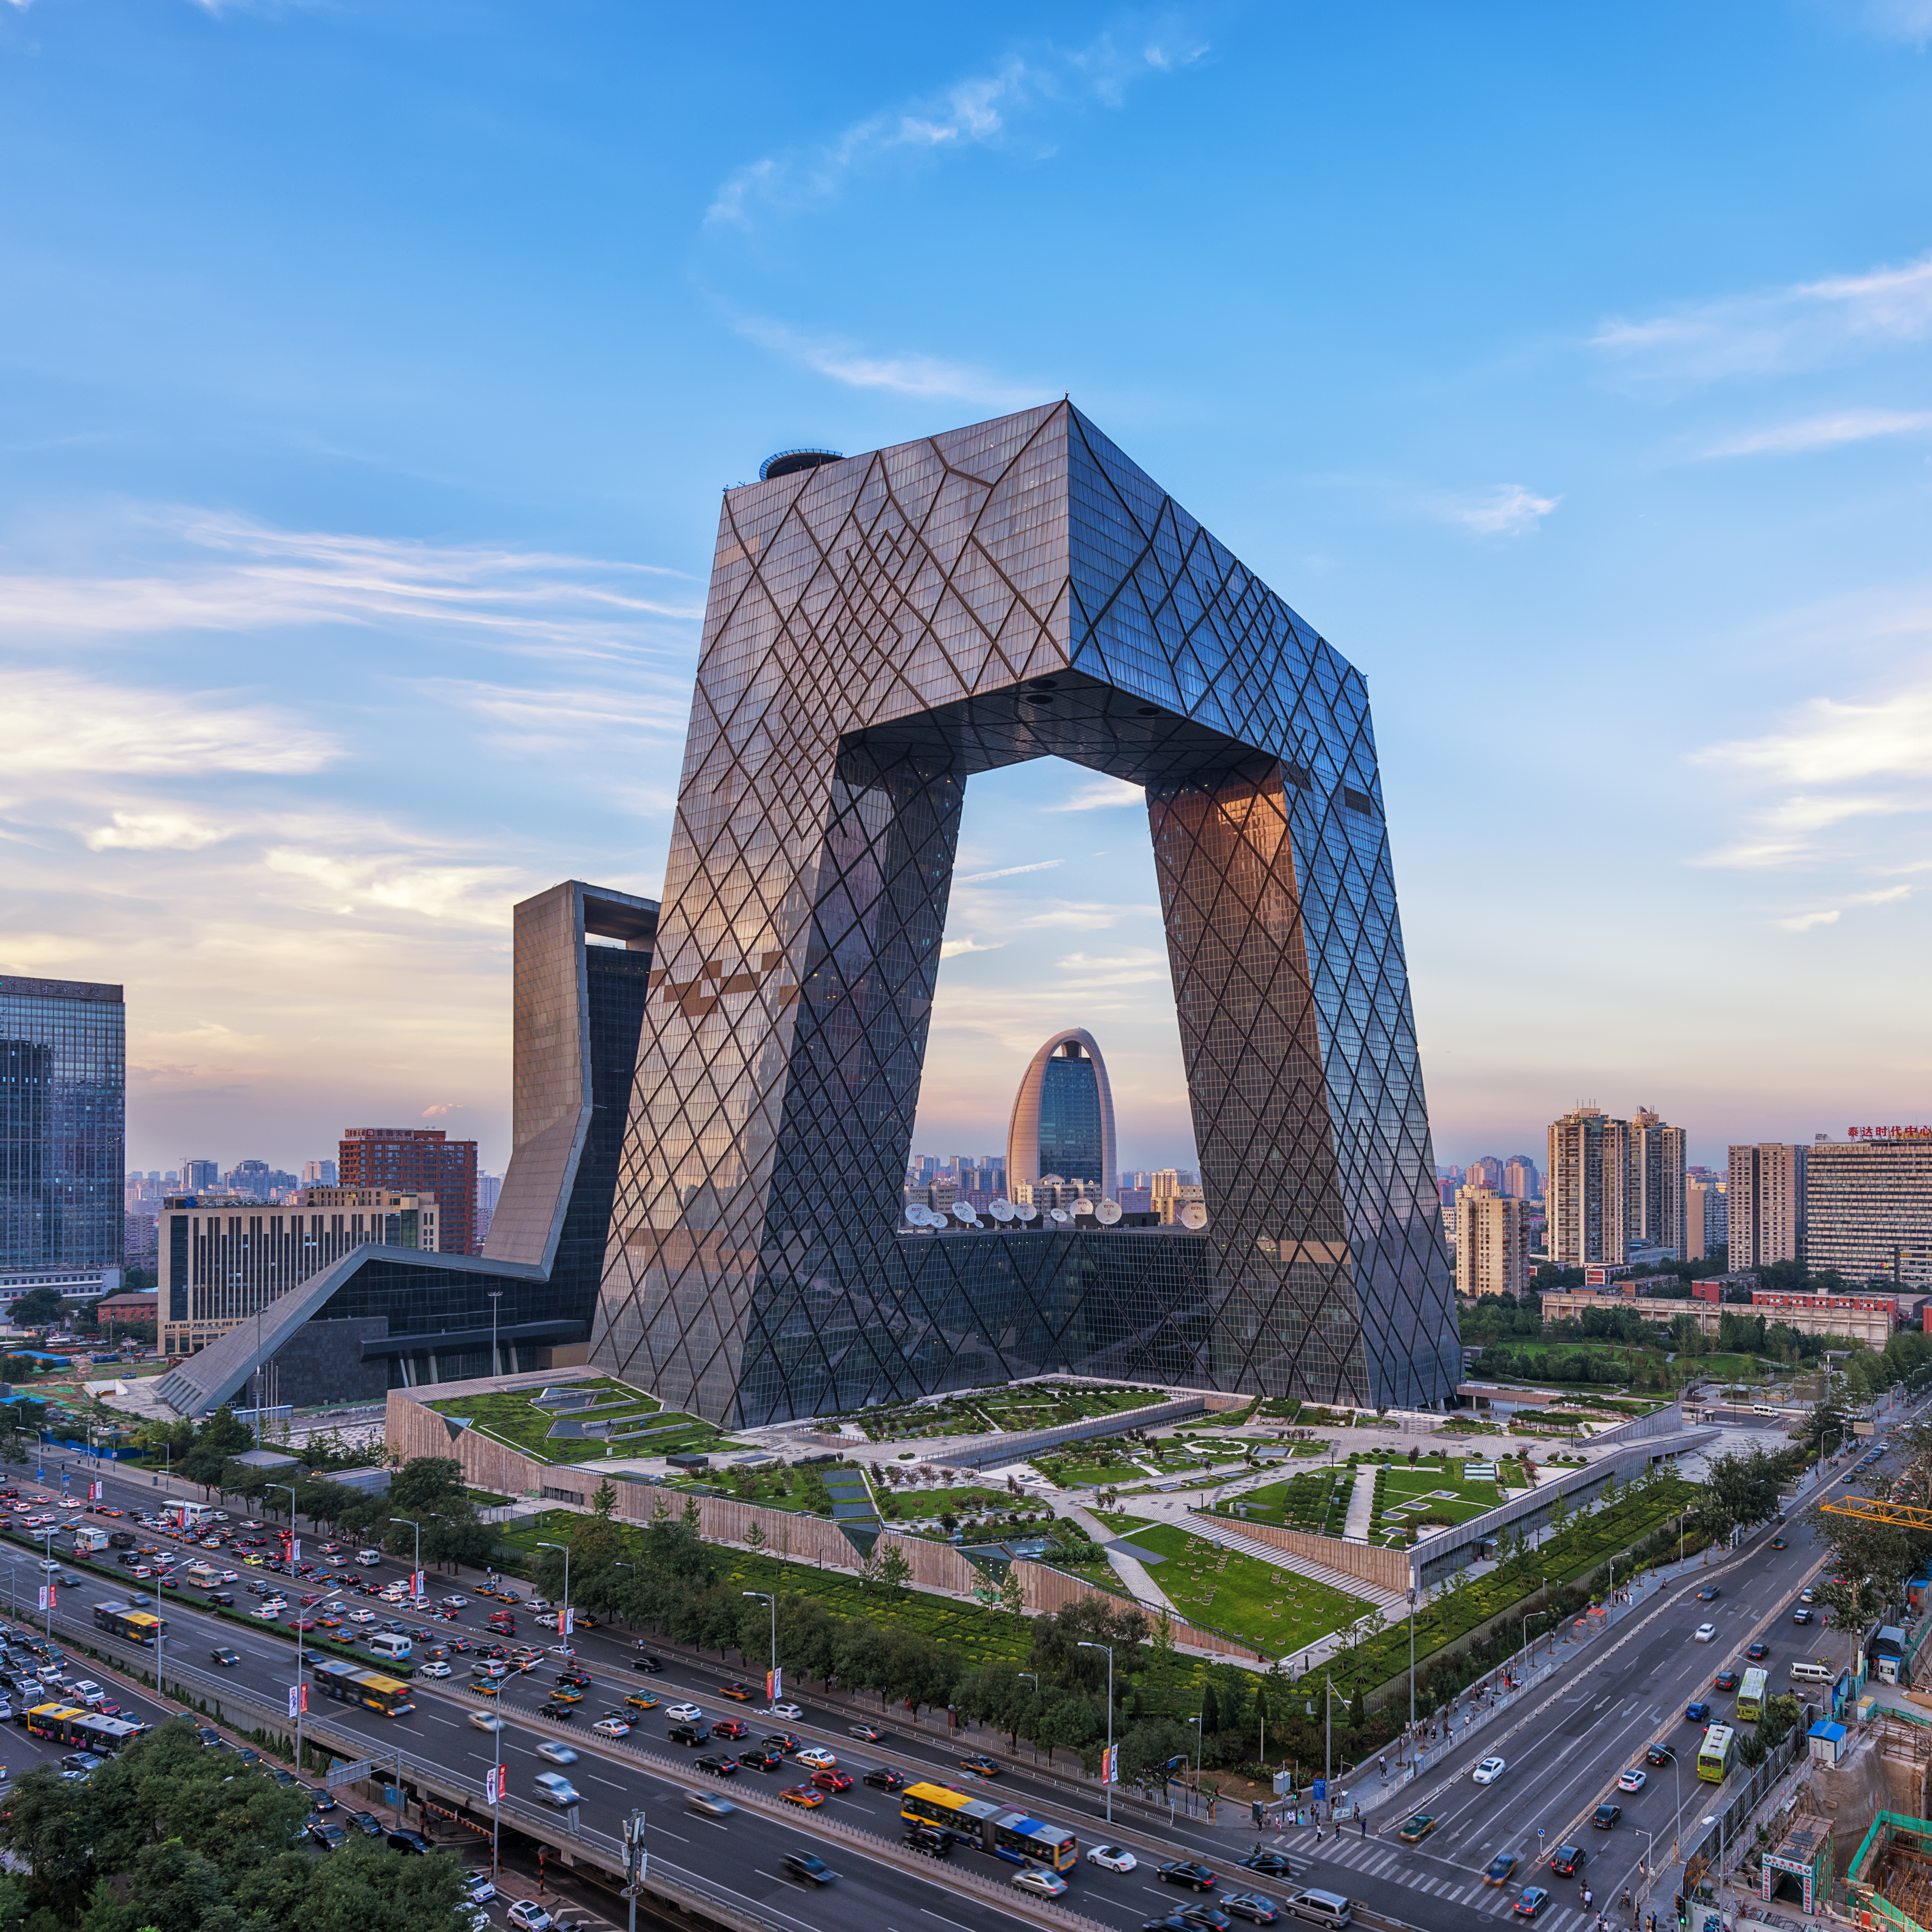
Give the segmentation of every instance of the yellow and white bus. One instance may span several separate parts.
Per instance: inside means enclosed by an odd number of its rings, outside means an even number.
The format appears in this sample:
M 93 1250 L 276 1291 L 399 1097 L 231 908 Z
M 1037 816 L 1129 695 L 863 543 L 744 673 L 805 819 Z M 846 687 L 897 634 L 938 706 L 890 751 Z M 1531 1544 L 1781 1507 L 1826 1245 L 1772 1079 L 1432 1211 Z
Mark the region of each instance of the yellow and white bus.
M 920 1782 L 909 1785 L 902 1794 L 902 1817 L 909 1822 L 936 1826 L 951 1833 L 956 1839 L 1015 1862 L 1037 1862 L 1058 1872 L 1071 1869 L 1078 1862 L 1078 1843 L 1073 1832 L 1010 1809 L 932 1783 Z
M 1714 1724 L 1707 1728 L 1699 1750 L 1696 1763 L 1699 1779 L 1718 1784 L 1723 1782 L 1730 1768 L 1736 1743 L 1736 1732 L 1730 1726 Z
M 318 1692 L 342 1701 L 353 1702 L 386 1716 L 400 1716 L 415 1708 L 408 1684 L 342 1660 L 326 1658 L 312 1666 L 314 1684 Z
M 1768 1673 L 1761 1667 L 1752 1667 L 1745 1671 L 1736 1702 L 1736 1715 L 1741 1722 L 1756 1722 L 1762 1718 L 1768 1684 Z

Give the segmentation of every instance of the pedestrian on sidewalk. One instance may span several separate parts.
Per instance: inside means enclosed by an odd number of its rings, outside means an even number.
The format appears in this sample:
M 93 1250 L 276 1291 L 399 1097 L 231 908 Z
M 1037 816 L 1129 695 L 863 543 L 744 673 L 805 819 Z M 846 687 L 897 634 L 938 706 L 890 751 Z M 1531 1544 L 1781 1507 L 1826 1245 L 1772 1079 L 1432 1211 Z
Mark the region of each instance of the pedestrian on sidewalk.
M 1365 1811 L 1359 1814 L 1360 1822 L 1360 1835 L 1365 1840 L 1366 1835 L 1366 1815 Z

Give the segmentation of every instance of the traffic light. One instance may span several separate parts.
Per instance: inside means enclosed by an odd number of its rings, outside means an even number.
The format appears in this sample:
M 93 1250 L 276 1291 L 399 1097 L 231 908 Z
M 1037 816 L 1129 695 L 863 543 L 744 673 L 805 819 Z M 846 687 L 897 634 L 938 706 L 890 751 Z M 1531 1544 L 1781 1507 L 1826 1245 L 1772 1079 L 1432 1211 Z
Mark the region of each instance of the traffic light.
M 1686 1899 L 1682 1895 L 1675 1896 L 1674 1904 L 1676 1918 L 1679 1926 L 1686 1926 L 1689 1922 Z

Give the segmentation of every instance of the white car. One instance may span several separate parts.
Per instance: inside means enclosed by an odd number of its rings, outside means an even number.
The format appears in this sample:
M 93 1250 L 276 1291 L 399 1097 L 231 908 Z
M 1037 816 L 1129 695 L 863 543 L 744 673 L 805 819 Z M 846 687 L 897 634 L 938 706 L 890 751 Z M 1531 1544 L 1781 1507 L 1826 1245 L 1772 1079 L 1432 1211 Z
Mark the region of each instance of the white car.
M 468 1717 L 470 1726 L 487 1732 L 496 1732 L 503 1728 L 504 1720 L 496 1712 L 480 1710 L 471 1712 Z
M 1717 1635 L 1716 1626 L 1712 1623 L 1706 1622 L 1698 1626 L 1694 1634 L 1694 1640 L 1699 1642 L 1708 1642 L 1714 1641 Z
M 573 1748 L 557 1740 L 547 1738 L 539 1741 L 535 1748 L 537 1754 L 548 1761 L 562 1765 L 577 1762 L 578 1755 Z
M 628 1735 L 632 1727 L 626 1719 L 614 1716 L 598 1719 L 591 1727 L 593 1733 L 613 1738 L 621 1738 Z
M 1014 1875 L 1011 1882 L 1016 1888 L 1053 1898 L 1065 1893 L 1068 1889 L 1067 1880 L 1043 1866 L 1028 1866 Z
M 802 1708 L 794 1702 L 788 1700 L 775 1702 L 770 1707 L 770 1714 L 793 1721 L 802 1720 L 804 1715 Z
M 665 1707 L 665 1715 L 668 1719 L 678 1722 L 696 1723 L 703 1720 L 704 1714 L 701 1707 L 691 1702 L 681 1702 Z
M 434 1660 L 419 1666 L 416 1675 L 423 1677 L 434 1678 L 447 1678 L 452 1675 L 452 1666 L 446 1662 Z
M 1506 1761 L 1499 1756 L 1492 1755 L 1480 1761 L 1474 1768 L 1472 1774 L 1473 1781 L 1480 1785 L 1489 1785 L 1502 1774 L 1506 1768 Z
M 820 1747 L 807 1746 L 794 1754 L 797 1761 L 815 1770 L 834 1768 L 837 1763 L 836 1755 L 830 1750 Z
M 467 1606 L 470 1600 L 464 1594 L 455 1594 L 446 1596 L 440 1600 L 445 1606 L 460 1609 Z
M 687 1807 L 710 1816 L 721 1818 L 731 1815 L 737 1808 L 731 1801 L 713 1792 L 700 1790 L 687 1792 L 686 1797 Z
M 554 1922 L 548 1912 L 535 1900 L 519 1899 L 508 1907 L 506 1915 L 508 1922 L 520 1932 L 550 1932 Z
M 1647 1771 L 1635 1767 L 1624 1771 L 1617 1781 L 1617 1789 L 1622 1792 L 1631 1793 L 1640 1792 L 1645 1787 L 1648 1781 Z
M 464 1889 L 471 1901 L 480 1904 L 497 1896 L 496 1889 L 486 1873 L 478 1871 L 466 1875 L 464 1881 Z
M 551 1611 L 554 1606 L 548 1599 L 541 1597 L 535 1597 L 527 1600 L 525 1607 L 533 1613 L 541 1615 Z
M 1125 1847 L 1102 1844 L 1092 1846 L 1086 1855 L 1088 1861 L 1102 1868 L 1117 1872 L 1126 1872 L 1136 1869 L 1137 1861 L 1134 1854 Z
M 580 1796 L 570 1781 L 559 1772 L 537 1774 L 534 1781 L 538 1796 L 545 1802 L 560 1808 L 568 1808 L 580 1804 Z
M 360 1607 L 350 1610 L 347 1614 L 347 1621 L 361 1625 L 379 1622 L 377 1613 L 365 1607 Z

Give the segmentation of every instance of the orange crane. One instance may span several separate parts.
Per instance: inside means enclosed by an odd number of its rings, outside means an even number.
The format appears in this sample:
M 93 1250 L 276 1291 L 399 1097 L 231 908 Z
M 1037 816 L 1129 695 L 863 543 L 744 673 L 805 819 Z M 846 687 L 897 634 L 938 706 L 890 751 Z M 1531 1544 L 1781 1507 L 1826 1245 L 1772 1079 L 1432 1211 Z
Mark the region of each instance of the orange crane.
M 1849 1496 L 1841 1501 L 1823 1502 L 1817 1506 L 1822 1513 L 1835 1514 L 1874 1525 L 1900 1527 L 1932 1534 L 1932 1508 L 1868 1498 Z

